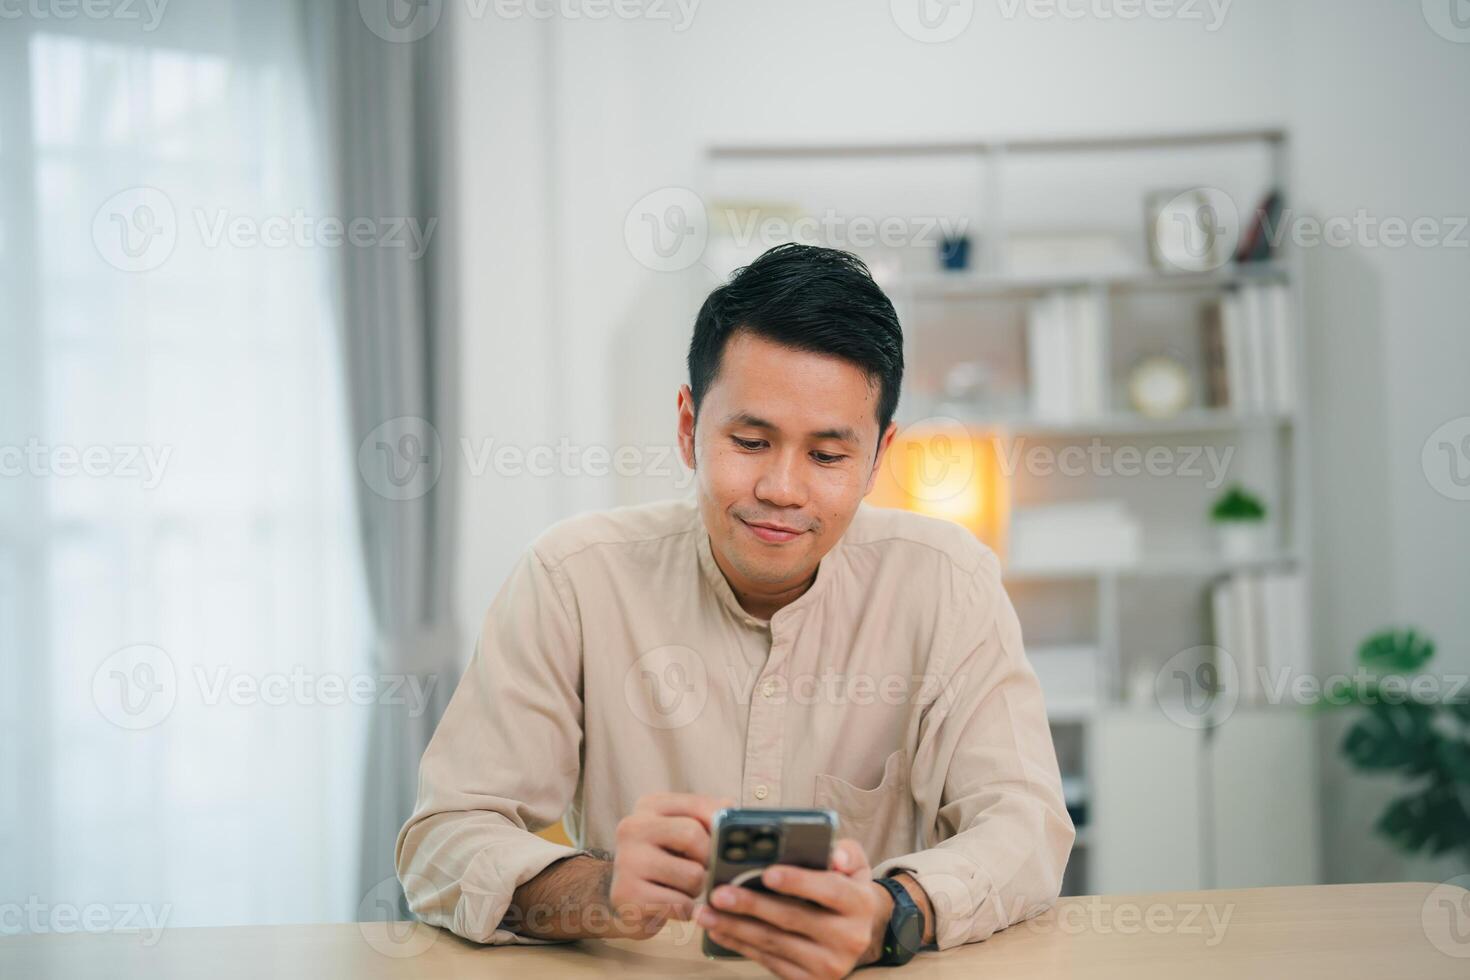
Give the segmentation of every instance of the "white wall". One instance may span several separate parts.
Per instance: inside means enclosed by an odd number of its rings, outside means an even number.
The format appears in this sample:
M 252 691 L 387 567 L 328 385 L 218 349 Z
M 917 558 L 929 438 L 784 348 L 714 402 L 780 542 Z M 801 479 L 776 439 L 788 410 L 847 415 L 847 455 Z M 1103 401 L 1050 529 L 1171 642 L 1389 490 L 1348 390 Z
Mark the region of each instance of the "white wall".
M 698 186 L 700 149 L 712 141 L 929 138 L 1157 131 L 1284 124 L 1294 136 L 1296 206 L 1319 214 L 1442 215 L 1470 213 L 1464 167 L 1470 145 L 1463 96 L 1470 88 L 1470 48 L 1430 32 L 1417 3 L 1382 4 L 1373 0 L 1235 0 L 1217 32 L 1197 21 L 1005 20 L 1005 5 L 980 2 L 969 29 L 948 44 L 920 44 L 898 30 L 885 3 L 844 0 L 703 0 L 683 33 L 664 21 L 461 19 L 459 117 L 464 151 L 466 433 L 611 446 L 616 431 L 672 441 L 674 394 L 696 299 L 709 284 L 697 269 L 674 277 L 639 266 L 623 243 L 623 220 L 636 199 L 660 186 Z M 1423 626 L 1439 638 L 1445 668 L 1470 669 L 1470 504 L 1451 502 L 1432 491 L 1419 464 L 1420 447 L 1437 424 L 1470 412 L 1469 275 L 1466 250 L 1319 249 L 1307 258 L 1313 428 L 1319 665 L 1344 670 L 1364 632 L 1400 620 Z M 612 479 L 537 479 L 466 478 L 461 619 L 473 625 L 519 548 L 554 516 L 615 503 L 619 491 Z M 1333 735 L 1324 728 L 1326 869 L 1336 879 L 1400 876 L 1398 859 L 1367 839 L 1373 796 L 1331 763 Z

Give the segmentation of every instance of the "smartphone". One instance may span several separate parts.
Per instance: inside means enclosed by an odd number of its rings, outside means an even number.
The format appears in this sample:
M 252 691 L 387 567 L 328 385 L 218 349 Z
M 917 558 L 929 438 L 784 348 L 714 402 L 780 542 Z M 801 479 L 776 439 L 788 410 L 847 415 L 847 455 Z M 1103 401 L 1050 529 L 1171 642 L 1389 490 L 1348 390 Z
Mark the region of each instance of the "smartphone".
M 821 870 L 830 869 L 831 849 L 837 836 L 838 815 L 829 809 L 794 809 L 723 808 L 715 814 L 711 832 L 712 846 L 704 899 L 708 902 L 714 889 L 720 885 L 731 884 L 769 892 L 760 879 L 762 870 L 773 863 Z M 706 933 L 702 939 L 705 956 L 726 957 L 739 955 L 713 942 Z

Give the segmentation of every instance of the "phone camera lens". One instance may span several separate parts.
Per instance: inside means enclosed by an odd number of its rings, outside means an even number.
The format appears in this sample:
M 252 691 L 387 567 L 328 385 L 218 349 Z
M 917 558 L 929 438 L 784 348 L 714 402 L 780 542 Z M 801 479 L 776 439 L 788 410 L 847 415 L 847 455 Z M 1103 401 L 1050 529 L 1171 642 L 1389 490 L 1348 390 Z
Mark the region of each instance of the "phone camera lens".
M 736 845 L 728 846 L 725 852 L 726 859 L 732 862 L 744 862 L 747 858 L 747 851 L 745 847 Z

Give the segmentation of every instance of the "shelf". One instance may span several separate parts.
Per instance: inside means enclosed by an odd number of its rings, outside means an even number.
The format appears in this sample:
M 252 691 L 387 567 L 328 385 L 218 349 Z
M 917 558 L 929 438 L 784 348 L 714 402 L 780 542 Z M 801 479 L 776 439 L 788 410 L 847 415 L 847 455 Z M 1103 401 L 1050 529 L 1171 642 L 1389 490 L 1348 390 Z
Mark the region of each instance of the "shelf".
M 985 416 L 968 413 L 960 406 L 953 406 L 940 402 L 929 416 L 952 417 L 970 428 L 996 431 L 1005 436 L 1027 436 L 1040 437 L 1084 435 L 1178 434 L 1237 431 L 1292 426 L 1296 418 L 1290 413 L 1241 414 L 1227 409 L 1192 409 L 1168 418 L 1152 418 L 1128 411 L 1083 419 L 1055 421 L 1022 416 Z
M 707 147 L 706 154 L 712 160 L 782 158 L 958 155 L 1017 153 L 1114 151 L 1253 143 L 1280 144 L 1286 142 L 1286 132 L 1280 128 L 1269 127 L 1255 129 L 1076 135 L 1054 137 L 1014 136 L 987 139 L 898 142 L 739 142 L 717 143 Z
M 1043 568 L 1006 569 L 1003 573 L 1003 581 L 1014 584 L 1033 582 L 1076 581 L 1109 577 L 1138 579 L 1187 577 L 1206 578 L 1241 572 L 1275 568 L 1296 564 L 1299 559 L 1295 552 L 1273 552 L 1254 558 L 1242 560 L 1230 560 L 1217 556 L 1164 556 L 1148 558 L 1132 565 L 1111 567 Z
M 1018 276 L 970 273 L 935 273 L 904 277 L 894 282 L 899 289 L 907 288 L 917 299 L 960 299 L 1033 295 L 1059 289 L 1098 288 L 1120 292 L 1216 289 L 1263 281 L 1283 281 L 1288 278 L 1288 270 L 1280 263 L 1260 263 L 1241 266 L 1231 266 L 1214 272 L 1200 273 L 1168 273 L 1151 270 L 1142 270 L 1069 276 Z

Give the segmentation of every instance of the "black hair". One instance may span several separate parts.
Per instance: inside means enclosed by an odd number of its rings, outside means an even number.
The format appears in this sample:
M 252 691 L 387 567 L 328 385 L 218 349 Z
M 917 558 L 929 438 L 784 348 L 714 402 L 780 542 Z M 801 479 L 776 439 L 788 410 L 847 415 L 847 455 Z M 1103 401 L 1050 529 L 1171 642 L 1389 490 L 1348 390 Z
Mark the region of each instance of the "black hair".
M 839 357 L 862 368 L 880 390 L 877 409 L 880 439 L 896 412 L 903 372 L 903 337 L 896 311 L 861 259 L 848 251 L 790 243 L 771 248 L 749 265 L 736 270 L 727 281 L 709 294 L 697 315 L 687 360 L 695 413 L 718 373 L 723 352 L 731 336 L 743 330 L 793 349 Z

